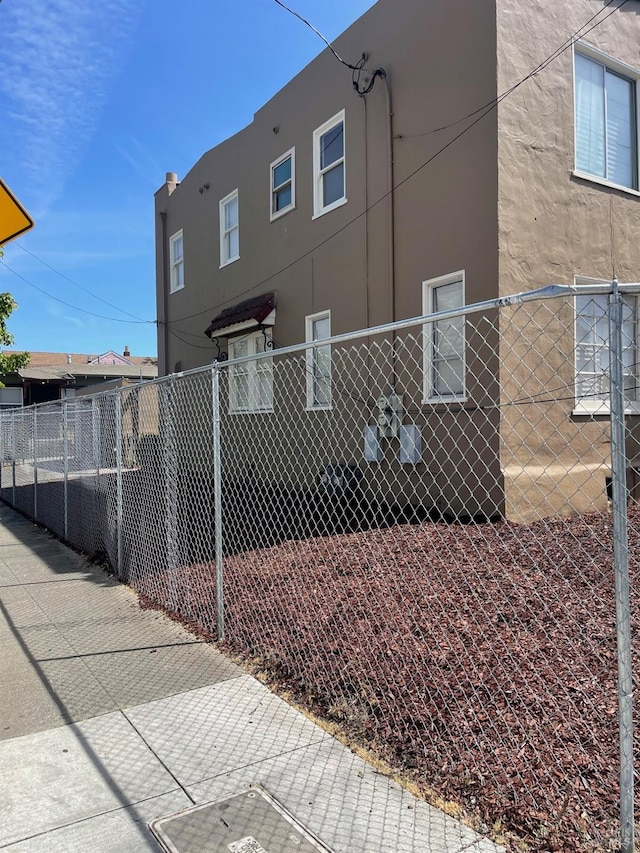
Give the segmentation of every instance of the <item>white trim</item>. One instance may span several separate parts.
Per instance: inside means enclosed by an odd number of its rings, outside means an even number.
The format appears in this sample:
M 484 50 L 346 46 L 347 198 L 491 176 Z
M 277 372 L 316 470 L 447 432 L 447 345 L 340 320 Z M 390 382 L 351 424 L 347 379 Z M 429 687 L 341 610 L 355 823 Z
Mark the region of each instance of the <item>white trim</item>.
M 640 69 L 634 67 L 618 59 L 611 56 L 600 49 L 583 41 L 576 41 L 573 45 L 573 52 L 583 53 L 586 56 L 593 59 L 610 68 L 614 71 L 624 76 L 636 79 L 640 79 Z
M 607 179 L 596 176 L 575 169 L 571 171 L 571 175 L 579 179 L 597 184 L 623 192 L 636 197 L 640 197 L 640 191 L 608 181 Z
M 313 131 L 313 189 L 314 209 L 313 220 L 347 203 L 346 184 L 346 130 L 345 111 L 344 109 Z M 343 127 L 343 150 L 342 157 L 335 161 L 322 172 L 320 164 L 320 141 L 323 135 L 341 122 Z M 322 181 L 323 175 L 341 163 L 343 167 L 343 194 L 340 198 L 328 205 L 323 205 Z
M 307 350 L 305 358 L 306 372 L 306 411 L 321 411 L 331 410 L 333 406 L 332 395 L 331 377 L 332 371 L 332 361 L 329 362 L 329 401 L 323 405 L 315 402 L 314 352 L 318 349 L 314 347 Z M 314 325 L 316 321 L 324 319 L 329 319 L 329 340 L 331 337 L 331 314 L 330 309 L 305 316 L 305 341 L 308 343 L 314 341 L 313 335 Z M 329 343 L 328 348 L 331 357 L 331 346 Z
M 573 117 L 574 139 L 574 168 L 571 173 L 574 177 L 640 197 L 640 70 L 607 54 L 601 50 L 580 40 L 572 44 Z M 576 160 L 577 152 L 577 135 L 578 127 L 576 111 L 576 53 L 599 63 L 607 69 L 629 80 L 634 83 L 635 100 L 634 105 L 635 154 L 634 173 L 636 187 L 617 184 L 603 177 L 586 173 L 577 168 Z
M 289 212 L 295 209 L 296 205 L 295 174 L 295 147 L 294 146 L 270 164 L 269 181 L 270 181 L 269 194 L 270 221 L 274 221 Z M 291 177 L 290 181 L 291 189 L 291 203 L 285 207 L 277 211 L 273 211 L 273 205 L 274 195 L 277 189 L 274 185 L 274 170 L 289 158 L 291 159 Z
M 226 338 L 232 336 L 249 329 L 254 329 L 258 324 L 255 319 L 249 319 L 217 330 L 213 337 L 220 337 Z M 261 323 L 260 325 L 269 326 L 275 325 L 275 321 L 276 313 L 274 308 Z
M 171 235 L 169 242 L 169 293 L 171 294 L 183 289 L 185 285 L 184 270 L 184 245 L 183 228 Z M 179 238 L 182 242 L 182 254 L 177 261 L 174 256 L 174 245 Z M 182 269 L 182 284 L 175 286 L 176 270 L 180 265 Z
M 239 249 L 239 207 L 238 190 L 237 188 L 219 201 L 219 220 L 220 242 L 220 268 L 236 261 L 240 258 Z M 228 230 L 224 228 L 225 217 L 224 217 L 226 205 L 235 199 L 237 203 L 237 223 Z M 235 229 L 238 233 L 238 254 L 232 256 L 226 257 L 226 237 Z
M 433 321 L 423 325 L 423 404 L 434 405 L 446 403 L 463 403 L 467 401 L 466 384 L 466 319 L 462 316 L 462 356 L 463 388 L 462 394 L 435 395 L 431 393 L 432 387 L 431 374 L 433 365 L 432 356 L 432 343 Z M 434 278 L 422 282 L 423 315 L 434 314 L 433 305 L 433 294 L 436 289 L 449 284 L 461 283 L 461 303 L 463 307 L 466 303 L 465 269 L 459 271 Z

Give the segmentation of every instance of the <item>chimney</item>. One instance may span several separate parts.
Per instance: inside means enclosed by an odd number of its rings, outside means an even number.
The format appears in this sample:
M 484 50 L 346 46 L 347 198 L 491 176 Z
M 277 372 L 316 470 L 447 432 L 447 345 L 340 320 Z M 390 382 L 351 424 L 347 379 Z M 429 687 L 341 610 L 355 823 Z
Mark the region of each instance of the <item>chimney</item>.
M 179 182 L 177 174 L 174 172 L 166 172 L 166 183 L 169 196 L 172 194 Z
M 123 353 L 124 358 L 125 357 L 130 357 L 131 354 L 128 345 L 125 345 Z

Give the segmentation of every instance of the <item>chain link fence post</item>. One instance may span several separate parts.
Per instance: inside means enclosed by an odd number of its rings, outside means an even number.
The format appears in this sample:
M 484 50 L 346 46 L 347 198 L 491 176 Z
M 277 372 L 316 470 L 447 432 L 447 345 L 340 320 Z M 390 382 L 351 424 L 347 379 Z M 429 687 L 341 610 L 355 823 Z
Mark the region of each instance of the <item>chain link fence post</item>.
M 34 490 L 33 503 L 34 520 L 38 521 L 38 452 L 37 448 L 38 444 L 38 427 L 37 406 L 33 411 L 33 467 L 34 471 L 33 486 Z
M 618 291 L 618 282 L 614 277 L 609 303 L 611 456 L 612 482 L 613 541 L 615 575 L 618 678 L 619 740 L 620 746 L 620 815 L 621 853 L 634 853 L 634 790 L 633 767 L 633 699 L 628 536 L 625 436 L 625 407 L 622 328 L 623 318 L 623 297 Z
M 122 545 L 123 523 L 123 508 L 122 467 L 123 462 L 122 445 L 122 405 L 121 394 L 116 392 L 115 399 L 115 421 L 116 443 L 115 449 L 116 459 L 116 525 L 117 547 L 117 573 L 119 578 L 122 579 Z
M 213 428 L 213 468 L 214 490 L 214 522 L 216 574 L 216 604 L 217 636 L 219 641 L 223 640 L 225 635 L 224 610 L 223 561 L 223 535 L 221 451 L 220 383 L 220 375 L 218 367 L 214 365 L 212 369 L 212 406 Z
M 176 576 L 179 564 L 178 532 L 179 504 L 179 476 L 176 451 L 176 441 L 173 418 L 173 380 L 169 380 L 162 388 L 161 400 L 164 404 L 162 408 L 164 419 L 164 454 L 166 557 L 168 576 L 169 599 L 168 604 L 171 609 L 175 609 L 178 601 L 177 580 Z
M 16 503 L 16 416 L 15 409 L 12 413 L 12 504 L 15 509 Z
M 67 401 L 65 398 L 62 402 L 63 423 L 62 427 L 63 431 L 63 495 L 64 517 L 63 529 L 64 533 L 64 539 L 68 540 L 68 482 L 69 460 L 68 425 L 68 408 Z
M 94 466 L 96 470 L 96 477 L 100 476 L 100 430 L 99 419 L 100 415 L 98 405 L 98 399 L 94 396 L 91 401 L 92 411 L 92 432 L 93 456 Z

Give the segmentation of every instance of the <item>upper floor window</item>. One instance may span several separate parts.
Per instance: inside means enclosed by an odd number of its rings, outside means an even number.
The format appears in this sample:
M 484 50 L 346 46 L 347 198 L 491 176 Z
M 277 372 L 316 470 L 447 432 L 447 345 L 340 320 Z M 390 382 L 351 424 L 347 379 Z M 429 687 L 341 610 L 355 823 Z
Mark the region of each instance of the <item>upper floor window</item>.
M 575 352 L 576 411 L 586 413 L 608 413 L 610 388 L 608 294 L 576 295 Z M 624 390 L 627 412 L 640 412 L 640 396 L 638 386 L 638 297 L 626 293 L 623 298 L 622 346 Z
M 575 51 L 575 165 L 578 173 L 622 187 L 638 191 L 638 122 L 636 89 L 638 76 L 629 68 L 606 58 L 594 51 L 585 52 Z
M 437 319 L 424 326 L 424 402 L 432 402 L 460 400 L 465 399 L 465 323 L 464 316 L 455 316 L 447 318 Z M 464 282 L 464 270 L 456 273 L 431 280 L 423 283 L 423 313 L 429 315 L 461 308 L 465 303 Z
M 273 364 L 271 358 L 256 358 L 256 356 L 269 351 L 272 340 L 261 331 L 257 331 L 248 335 L 230 340 L 228 348 L 229 359 L 237 359 L 245 357 L 254 357 L 237 365 L 229 364 L 229 393 L 230 397 L 229 408 L 230 413 L 253 413 L 273 410 Z
M 270 171 L 270 217 L 272 221 L 295 207 L 295 149 L 292 149 L 271 164 Z
M 239 259 L 239 221 L 238 198 L 238 190 L 236 189 L 231 193 L 220 201 L 219 205 L 220 227 L 220 267 Z
M 345 165 L 345 114 L 343 110 L 316 130 L 313 135 L 314 201 L 314 216 L 319 216 L 337 207 L 346 202 Z
M 184 287 L 184 265 L 183 242 L 183 232 L 181 229 L 170 238 L 169 246 L 170 254 L 170 292 L 172 293 Z
M 326 409 L 331 408 L 332 401 L 331 376 L 331 345 L 310 348 L 307 352 L 306 363 L 307 409 Z M 331 338 L 331 325 L 330 312 L 326 311 L 306 317 L 306 342 L 325 340 Z

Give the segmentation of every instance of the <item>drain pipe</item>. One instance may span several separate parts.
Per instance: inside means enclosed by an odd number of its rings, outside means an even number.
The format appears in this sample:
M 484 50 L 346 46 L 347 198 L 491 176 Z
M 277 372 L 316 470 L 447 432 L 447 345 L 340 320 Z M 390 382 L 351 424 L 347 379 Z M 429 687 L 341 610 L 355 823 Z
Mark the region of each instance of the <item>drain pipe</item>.
M 396 307 L 395 220 L 394 175 L 394 150 L 393 109 L 391 85 L 388 73 L 381 69 L 386 97 L 388 148 L 388 230 L 389 252 L 389 308 L 390 322 L 394 323 L 396 319 Z M 396 334 L 395 329 L 392 334 L 392 379 L 391 386 L 395 390 L 397 381 L 396 358 L 395 348 L 396 340 Z

